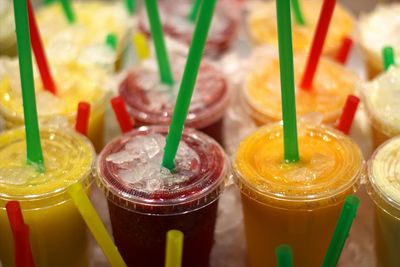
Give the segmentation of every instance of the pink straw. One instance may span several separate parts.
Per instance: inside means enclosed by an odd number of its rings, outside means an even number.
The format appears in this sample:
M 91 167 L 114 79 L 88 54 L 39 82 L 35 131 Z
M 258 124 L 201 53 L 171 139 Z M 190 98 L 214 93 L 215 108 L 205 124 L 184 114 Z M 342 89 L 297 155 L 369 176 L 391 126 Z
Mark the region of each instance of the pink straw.
M 353 40 L 349 37 L 345 37 L 343 40 L 340 48 L 337 55 L 336 56 L 336 60 L 340 63 L 344 65 L 346 63 L 352 47 L 353 47 Z
M 121 96 L 117 96 L 111 100 L 111 104 L 115 114 L 120 126 L 121 131 L 124 133 L 128 132 L 134 128 L 134 122 L 132 118 L 130 116 L 128 112 L 124 102 Z
M 91 107 L 89 103 L 85 102 L 80 102 L 78 105 L 77 115 L 76 119 L 75 130 L 83 135 L 87 136 L 89 123 L 90 111 Z
M 345 134 L 348 135 L 350 131 L 352 124 L 354 120 L 355 116 L 360 100 L 357 96 L 351 95 L 348 96 L 348 97 L 342 113 L 338 124 L 337 129 L 341 131 Z

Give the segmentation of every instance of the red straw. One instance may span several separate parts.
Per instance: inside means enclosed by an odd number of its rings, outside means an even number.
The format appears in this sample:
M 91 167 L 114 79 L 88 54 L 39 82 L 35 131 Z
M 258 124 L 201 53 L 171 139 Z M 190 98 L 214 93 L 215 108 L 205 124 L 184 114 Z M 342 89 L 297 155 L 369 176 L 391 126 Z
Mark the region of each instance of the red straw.
M 111 104 L 115 114 L 120 126 L 121 131 L 124 133 L 128 132 L 134 128 L 134 122 L 132 118 L 130 116 L 127 110 L 124 102 L 121 96 L 117 96 L 111 100 Z
M 40 73 L 44 88 L 55 95 L 57 91 L 46 57 L 46 56 L 40 35 L 33 10 L 32 5 L 30 0 L 27 0 L 28 13 L 30 33 L 30 38 L 31 44 L 36 60 L 38 68 Z
M 322 52 L 331 20 L 335 6 L 337 0 L 325 0 L 320 14 L 319 20 L 316 31 L 314 37 L 313 42 L 307 64 L 303 76 L 300 87 L 305 90 L 311 90 L 313 81 Z
M 347 61 L 349 54 L 353 45 L 353 41 L 351 38 L 347 37 L 346 36 L 343 40 L 340 48 L 337 55 L 336 56 L 336 60 L 340 63 L 344 65 Z
M 75 130 L 80 133 L 86 136 L 88 132 L 89 119 L 90 113 L 90 104 L 86 102 L 81 102 L 78 104 L 78 108 L 76 121 Z
M 348 135 L 350 131 L 356 112 L 359 104 L 360 100 L 357 96 L 351 95 L 349 95 L 346 102 L 345 106 L 344 106 L 342 114 L 338 124 L 337 129 L 341 131 L 345 134 Z

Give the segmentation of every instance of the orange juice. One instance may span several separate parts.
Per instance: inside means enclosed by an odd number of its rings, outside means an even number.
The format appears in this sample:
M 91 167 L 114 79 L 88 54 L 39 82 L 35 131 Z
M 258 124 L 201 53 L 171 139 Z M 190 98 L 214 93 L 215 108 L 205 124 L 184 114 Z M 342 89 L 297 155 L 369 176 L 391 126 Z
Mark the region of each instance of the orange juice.
M 277 23 L 275 1 L 259 1 L 251 4 L 249 15 L 247 21 L 249 34 L 254 44 L 260 45 L 264 44 L 278 46 Z M 301 0 L 300 3 L 305 21 L 305 25 L 298 25 L 293 18 L 292 30 L 293 34 L 293 48 L 295 52 L 309 52 L 317 25 L 323 0 Z M 323 53 L 328 56 L 335 57 L 341 45 L 343 38 L 351 35 L 354 25 L 353 19 L 350 13 L 341 5 L 337 2 L 335 9 Z
M 281 88 L 279 69 L 279 61 L 278 50 L 270 47 L 264 47 L 255 51 L 251 60 L 254 63 L 246 78 L 242 93 L 242 105 L 251 118 L 260 126 L 272 122 L 277 122 L 282 119 Z M 316 112 L 322 114 L 324 124 L 334 124 L 339 118 L 348 95 L 354 93 L 358 79 L 356 75 L 339 64 L 327 58 L 322 57 L 314 80 L 312 90 L 305 90 L 296 87 L 296 106 L 298 118 L 299 117 Z M 302 77 L 307 58 L 307 54 L 295 54 L 294 58 L 295 74 L 295 80 L 298 84 Z
M 234 160 L 235 181 L 240 188 L 242 200 L 249 261 L 249 266 L 253 267 L 276 266 L 274 248 L 281 244 L 287 244 L 292 247 L 294 255 L 294 266 L 320 267 L 336 224 L 345 197 L 356 191 L 359 181 L 363 164 L 363 159 L 360 149 L 346 136 L 336 130 L 323 126 L 318 126 L 300 123 L 299 128 L 299 149 L 301 158 L 298 163 L 288 164 L 283 162 L 283 132 L 281 124 L 272 124 L 261 128 L 244 140 L 240 145 Z

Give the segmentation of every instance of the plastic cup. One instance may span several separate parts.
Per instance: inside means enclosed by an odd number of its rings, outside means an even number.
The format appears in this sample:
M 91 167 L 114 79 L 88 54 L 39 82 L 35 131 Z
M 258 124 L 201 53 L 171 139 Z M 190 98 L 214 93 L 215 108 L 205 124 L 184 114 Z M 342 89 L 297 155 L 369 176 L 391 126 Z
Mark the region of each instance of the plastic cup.
M 299 144 L 300 162 L 288 164 L 283 162 L 283 130 L 281 124 L 272 124 L 262 127 L 243 141 L 233 159 L 234 179 L 240 190 L 243 208 L 249 267 L 276 266 L 275 248 L 281 244 L 288 244 L 293 250 L 294 266 L 321 267 L 337 222 L 345 197 L 357 190 L 360 180 L 363 164 L 363 159 L 360 149 L 346 136 L 340 132 L 330 127 L 299 123 Z
M 6 0 L 0 0 L 0 24 L 2 28 L 0 32 L 0 55 L 3 55 L 12 57 L 17 55 L 17 47 L 15 31 L 14 15 L 13 8 L 13 2 Z
M 242 91 L 241 104 L 246 112 L 258 126 L 282 120 L 281 90 L 279 68 L 279 57 L 278 52 L 275 48 L 269 47 L 264 47 L 259 49 L 253 54 L 251 62 L 254 62 L 245 80 L 245 84 Z M 311 90 L 306 90 L 296 87 L 296 108 L 298 117 L 304 116 L 311 113 L 317 113 L 322 114 L 322 120 L 324 124 L 334 125 L 340 117 L 343 108 L 349 95 L 354 93 L 358 79 L 356 75 L 339 64 L 328 58 L 322 57 Z M 299 53 L 294 56 L 295 76 L 295 80 L 298 84 L 302 77 L 304 67 L 307 59 L 307 55 Z
M 239 0 L 219 0 L 214 13 L 213 19 L 207 41 L 205 51 L 206 55 L 216 56 L 227 50 L 235 38 L 239 26 L 241 9 Z M 194 1 L 190 0 L 164 0 L 162 1 L 158 1 L 159 11 L 165 34 L 184 43 L 190 44 L 193 34 L 195 26 L 195 23 L 190 20 L 189 17 Z M 139 29 L 149 36 L 150 36 L 150 29 L 146 12 L 143 10 L 139 16 Z
M 55 65 L 52 69 L 58 91 L 56 96 L 44 90 L 39 75 L 35 75 L 36 95 L 37 106 L 40 124 L 60 128 L 71 127 L 75 126 L 77 108 L 80 101 L 86 101 L 91 104 L 92 110 L 89 122 L 88 137 L 93 143 L 98 152 L 102 150 L 104 139 L 104 122 L 105 108 L 108 96 L 106 89 L 108 81 L 107 73 L 100 68 L 83 66 L 78 64 L 67 64 L 63 65 Z M 5 128 L 10 129 L 24 125 L 22 98 L 19 79 L 18 61 L 5 59 L 0 62 L 0 116 L 2 116 L 5 122 Z
M 229 170 L 227 161 L 223 150 L 213 139 L 193 129 L 185 129 L 175 163 L 176 168 L 173 174 L 167 169 L 161 167 L 165 138 L 168 130 L 168 126 L 152 126 L 140 128 L 118 138 L 106 146 L 99 156 L 97 168 L 98 184 L 107 197 L 114 239 L 121 254 L 128 266 L 147 267 L 164 267 L 165 255 L 166 233 L 172 229 L 180 230 L 184 235 L 184 245 L 182 267 L 204 267 L 209 266 L 209 257 L 214 241 L 214 232 L 217 213 L 218 199 L 224 187 Z
M 157 65 L 154 59 L 146 60 L 142 64 L 131 71 L 120 85 L 119 92 L 127 105 L 129 112 L 138 126 L 159 125 L 169 125 L 171 120 L 175 103 L 179 88 L 179 80 L 183 73 L 185 61 L 185 57 L 181 55 L 175 55 L 171 56 L 172 68 L 177 83 L 171 87 L 162 84 L 159 80 Z M 223 143 L 223 118 L 229 102 L 229 95 L 227 82 L 223 74 L 215 67 L 209 63 L 203 62 L 200 69 L 186 122 L 186 127 L 195 128 L 211 136 L 221 144 Z
M 400 243 L 400 178 L 399 173 L 400 163 L 399 159 L 400 149 L 400 138 L 396 137 L 386 142 L 375 151 L 368 163 L 368 178 L 367 189 L 375 205 L 375 247 L 377 258 L 377 266 L 400 266 L 400 257 L 398 250 Z
M 380 4 L 373 10 L 369 13 L 362 15 L 359 22 L 358 39 L 364 56 L 364 60 L 366 63 L 367 74 L 370 79 L 374 78 L 379 74 L 384 71 L 384 68 L 382 58 L 382 49 L 386 46 L 392 46 L 396 52 L 400 51 L 400 43 L 397 39 L 395 33 L 400 25 L 398 21 L 398 15 L 400 11 L 400 3 L 387 3 L 385 4 Z M 400 59 L 397 55 L 396 62 L 400 62 Z
M 366 113 L 367 113 L 371 127 L 373 139 L 373 147 L 376 148 L 389 139 L 400 134 L 400 111 L 398 103 L 398 97 L 400 90 L 400 77 L 398 68 L 392 68 L 381 74 L 371 81 L 361 84 L 359 89 Z
M 278 46 L 277 23 L 275 1 L 259 1 L 251 4 L 247 22 L 248 31 L 252 42 L 256 45 L 269 45 Z M 293 48 L 295 53 L 302 52 L 308 52 L 311 46 L 322 6 L 323 0 L 301 0 L 300 4 L 304 15 L 305 25 L 299 25 L 294 22 L 292 26 L 293 40 Z M 323 55 L 335 58 L 341 46 L 343 38 L 352 35 L 354 24 L 352 15 L 341 4 L 337 3 L 335 9 L 330 27 L 323 51 Z
M 29 225 L 31 245 L 36 266 L 47 267 L 55 267 L 88 266 L 86 227 L 78 211 L 75 207 L 67 192 L 68 185 L 79 183 L 88 191 L 92 180 L 92 168 L 95 157 L 94 149 L 86 138 L 72 131 L 42 128 L 41 135 L 41 140 L 44 156 L 46 172 L 42 173 L 37 172 L 35 167 L 26 165 L 25 131 L 24 127 L 0 133 L 0 227 L 1 231 L 0 240 L 0 260 L 4 267 L 14 267 L 13 259 L 14 251 L 13 241 L 5 207 L 6 203 L 11 200 L 16 200 L 20 202 L 25 222 Z

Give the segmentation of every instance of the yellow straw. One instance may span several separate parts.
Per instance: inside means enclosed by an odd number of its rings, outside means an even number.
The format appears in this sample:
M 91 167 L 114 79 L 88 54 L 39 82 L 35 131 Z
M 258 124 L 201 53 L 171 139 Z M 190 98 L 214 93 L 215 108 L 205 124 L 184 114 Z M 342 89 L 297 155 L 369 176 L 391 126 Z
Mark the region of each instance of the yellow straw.
M 132 41 L 136 51 L 136 53 L 141 62 L 142 61 L 150 57 L 150 51 L 148 43 L 146 38 L 144 34 L 140 33 L 136 33 L 133 37 Z
M 127 266 L 121 256 L 117 248 L 114 244 L 111 238 L 102 222 L 97 213 L 83 189 L 81 184 L 72 184 L 68 189 L 68 192 L 81 215 L 85 221 L 92 234 L 96 240 L 109 262 L 112 267 L 123 267 Z
M 184 235 L 181 231 L 177 230 L 169 230 L 167 234 L 167 241 L 166 252 L 165 267 L 181 267 L 182 263 L 182 259 L 183 243 Z

